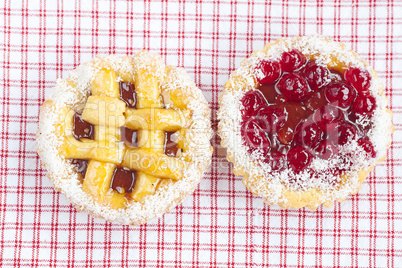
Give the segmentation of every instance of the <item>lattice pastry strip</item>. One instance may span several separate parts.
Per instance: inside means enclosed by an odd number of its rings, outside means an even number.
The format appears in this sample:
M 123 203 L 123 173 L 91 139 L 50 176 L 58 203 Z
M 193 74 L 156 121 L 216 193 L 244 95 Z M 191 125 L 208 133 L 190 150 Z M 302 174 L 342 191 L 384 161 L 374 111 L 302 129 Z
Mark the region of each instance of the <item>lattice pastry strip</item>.
M 160 130 L 172 132 L 182 129 L 189 120 L 190 116 L 190 112 L 186 110 L 179 112 L 174 110 L 160 109 L 127 109 L 125 115 L 126 113 L 126 121 L 125 126 L 131 129 L 136 130 L 142 129 L 143 130 Z
M 91 86 L 91 91 L 92 95 L 88 99 L 82 114 L 82 118 L 95 126 L 95 133 L 94 140 L 99 148 L 104 148 L 115 153 L 116 157 L 112 163 L 108 163 L 110 157 L 106 154 L 109 152 L 103 153 L 98 149 L 93 151 L 95 155 L 89 163 L 83 184 L 83 190 L 94 196 L 101 203 L 105 203 L 115 207 L 123 207 L 125 203 L 124 195 L 110 190 L 111 179 L 116 168 L 116 164 L 120 164 L 124 153 L 124 148 L 120 142 L 121 138 L 120 127 L 124 125 L 125 120 L 123 114 L 126 108 L 125 103 L 119 99 L 119 90 L 115 72 L 111 70 L 101 70 L 98 74 Z M 75 154 L 68 157 L 78 158 Z M 80 143 L 84 145 L 87 141 Z M 84 155 L 84 159 L 87 159 Z
M 74 125 L 73 120 L 75 112 L 74 110 L 69 110 L 66 116 L 64 128 L 66 138 L 62 146 L 63 153 L 67 158 L 91 160 L 90 159 L 118 164 L 121 163 L 123 156 L 123 147 L 119 143 L 120 131 L 117 129 L 103 127 L 100 131 L 96 131 L 95 140 L 83 139 L 80 141 L 76 140 L 73 134 Z M 100 127 L 95 126 L 96 130 Z
M 116 170 L 116 165 L 110 163 L 100 162 L 93 160 L 89 161 L 87 170 L 83 184 L 83 189 L 89 193 L 97 199 L 99 203 L 104 203 L 109 205 L 115 208 L 120 208 L 125 206 L 126 200 L 123 194 L 112 191 L 110 187 L 114 171 Z
M 158 109 L 162 108 L 162 103 L 159 86 L 161 76 L 157 74 L 158 69 L 148 65 L 151 68 L 147 68 L 138 64 L 135 68 L 135 86 L 137 97 L 137 110 L 152 113 L 152 109 Z M 145 129 L 141 129 L 137 131 L 138 145 L 139 148 L 154 148 L 155 151 L 159 153 L 163 153 L 164 133 L 163 131 L 155 129 L 156 122 L 152 122 L 154 117 L 147 116 L 149 119 L 147 123 L 149 127 Z M 135 200 L 141 200 L 146 195 L 154 193 L 158 184 L 160 179 L 152 174 L 147 174 L 143 172 L 138 172 L 134 191 L 131 196 Z M 125 164 L 135 165 L 138 167 L 143 166 L 144 163 L 141 163 L 141 159 L 139 154 L 129 158 L 129 163 L 125 162 Z M 127 120 L 127 127 L 131 123 L 132 125 L 137 120 Z M 142 191 L 138 189 L 145 189 Z
M 161 153 L 154 149 L 150 148 L 128 148 L 123 159 L 122 165 L 130 168 L 131 169 L 140 171 L 152 176 L 156 176 L 162 178 L 177 180 L 183 175 L 182 173 L 185 163 L 179 159 L 172 157 L 167 156 Z

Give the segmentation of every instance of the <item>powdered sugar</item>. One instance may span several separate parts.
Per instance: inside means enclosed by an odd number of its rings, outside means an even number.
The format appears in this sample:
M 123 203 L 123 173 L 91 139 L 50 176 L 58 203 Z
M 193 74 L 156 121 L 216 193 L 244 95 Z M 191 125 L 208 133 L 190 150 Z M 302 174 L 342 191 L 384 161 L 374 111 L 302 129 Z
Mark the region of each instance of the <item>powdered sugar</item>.
M 391 117 L 386 108 L 386 99 L 382 94 L 382 86 L 376 78 L 375 71 L 363 61 L 357 58 L 355 53 L 346 49 L 343 44 L 337 43 L 323 37 L 311 36 L 281 39 L 272 44 L 268 44 L 264 50 L 255 52 L 247 59 L 242 62 L 240 68 L 233 72 L 220 99 L 220 109 L 218 113 L 219 122 L 219 130 L 222 140 L 222 145 L 228 149 L 228 159 L 233 162 L 237 171 L 246 177 L 243 181 L 253 193 L 264 197 L 265 201 L 270 204 L 279 204 L 283 207 L 288 207 L 290 201 L 282 193 L 287 190 L 299 192 L 304 192 L 315 189 L 321 193 L 316 195 L 318 204 L 327 203 L 334 200 L 342 201 L 348 194 L 355 192 L 361 182 L 359 176 L 361 170 L 365 170 L 372 166 L 380 159 L 384 157 L 391 140 L 392 125 Z M 242 105 L 240 101 L 247 91 L 254 90 L 258 87 L 255 78 L 255 68 L 260 61 L 264 59 L 277 60 L 283 52 L 296 48 L 308 57 L 312 57 L 316 62 L 327 65 L 334 65 L 351 66 L 368 70 L 373 76 L 370 90 L 377 100 L 377 107 L 372 120 L 373 127 L 369 134 L 369 138 L 373 142 L 377 155 L 376 159 L 367 160 L 362 148 L 355 141 L 348 144 L 342 149 L 342 155 L 352 155 L 351 160 L 339 158 L 330 160 L 314 159 L 310 167 L 318 173 L 314 177 L 307 171 L 297 174 L 288 169 L 279 173 L 271 171 L 271 167 L 262 161 L 262 154 L 257 151 L 250 156 L 247 152 L 247 148 L 243 144 L 242 138 L 240 134 L 241 111 Z M 330 168 L 341 167 L 351 170 L 347 173 L 348 179 L 342 184 L 330 183 L 341 179 L 330 172 Z M 310 204 L 313 209 L 317 204 Z M 359 121 L 364 124 L 365 118 Z M 290 179 L 294 183 L 289 183 Z
M 187 126 L 184 139 L 192 142 L 186 143 L 185 152 L 181 157 L 188 161 L 180 181 L 160 186 L 155 194 L 147 196 L 140 202 L 130 202 L 127 208 L 116 210 L 100 204 L 94 200 L 92 196 L 82 190 L 82 185 L 78 179 L 78 175 L 74 170 L 71 160 L 65 159 L 60 154 L 58 150 L 62 143 L 62 138 L 57 136 L 58 129 L 63 121 L 62 117 L 67 109 L 72 109 L 85 102 L 90 92 L 89 87 L 97 73 L 101 69 L 113 69 L 118 75 L 118 81 L 134 81 L 135 68 L 154 68 L 156 63 L 161 61 L 159 56 L 142 51 L 134 57 L 123 57 L 115 55 L 99 56 L 88 63 L 82 65 L 70 73 L 69 79 L 59 80 L 52 96 L 44 105 L 41 111 L 39 129 L 37 135 L 38 151 L 44 164 L 48 171 L 48 175 L 57 190 L 63 192 L 66 196 L 79 210 L 83 210 L 95 216 L 111 221 L 136 225 L 145 223 L 149 219 L 159 216 L 168 211 L 180 202 L 185 197 L 192 193 L 210 162 L 212 151 L 210 140 L 212 133 L 210 122 L 210 111 L 207 102 L 201 92 L 183 69 L 170 71 L 174 76 L 166 74 L 164 64 L 156 65 L 156 77 L 162 79 L 161 88 L 163 94 L 179 94 L 186 100 L 185 107 L 178 107 L 171 103 L 170 107 L 177 110 L 184 109 L 191 110 L 192 120 Z

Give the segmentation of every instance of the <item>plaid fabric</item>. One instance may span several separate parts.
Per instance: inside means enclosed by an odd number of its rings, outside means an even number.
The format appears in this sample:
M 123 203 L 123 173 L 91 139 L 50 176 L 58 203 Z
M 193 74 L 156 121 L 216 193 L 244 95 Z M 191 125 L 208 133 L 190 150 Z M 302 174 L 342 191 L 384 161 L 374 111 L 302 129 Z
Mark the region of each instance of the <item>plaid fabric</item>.
M 87 1 L 3 0 L 1 6 L 0 33 L 1 55 L 0 81 L 3 89 L 0 106 L 1 150 L 0 187 L 0 267 L 259 267 L 402 267 L 402 126 L 402 3 L 398 1 L 321 1 L 313 4 L 307 1 L 252 1 L 200 0 L 159 2 Z M 320 208 L 314 212 L 305 209 L 284 211 L 264 205 L 261 199 L 250 194 L 241 183 L 241 178 L 233 175 L 232 166 L 225 159 L 225 151 L 219 145 L 219 138 L 215 135 L 213 139 L 215 150 L 211 166 L 195 193 L 170 213 L 137 228 L 111 224 L 76 211 L 63 195 L 54 191 L 36 153 L 35 137 L 40 106 L 52 92 L 56 79 L 66 77 L 69 71 L 98 54 L 134 54 L 143 48 L 161 54 L 168 64 L 185 68 L 206 96 L 212 107 L 214 127 L 217 123 L 218 97 L 229 75 L 251 52 L 280 37 L 309 34 L 321 34 L 342 42 L 365 58 L 378 72 L 379 79 L 384 83 L 394 115 L 395 132 L 387 160 L 378 165 L 362 186 L 359 194 L 331 208 Z

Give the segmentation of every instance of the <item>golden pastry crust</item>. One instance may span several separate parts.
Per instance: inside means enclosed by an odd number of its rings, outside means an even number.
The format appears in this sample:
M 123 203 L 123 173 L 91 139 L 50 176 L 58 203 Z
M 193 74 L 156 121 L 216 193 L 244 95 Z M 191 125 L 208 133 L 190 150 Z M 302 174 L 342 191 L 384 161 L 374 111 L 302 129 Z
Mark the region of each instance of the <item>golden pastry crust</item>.
M 233 72 L 224 87 L 223 92 L 219 99 L 220 107 L 218 117 L 220 121 L 218 129 L 221 140 L 221 145 L 228 149 L 227 159 L 234 164 L 234 174 L 244 177 L 242 182 L 254 195 L 261 196 L 268 205 L 278 204 L 282 209 L 307 207 L 315 211 L 319 205 L 323 204 L 327 207 L 332 206 L 334 201 L 343 202 L 349 194 L 356 194 L 361 184 L 366 178 L 377 162 L 385 159 L 386 150 L 391 144 L 391 135 L 394 130 L 392 123 L 392 112 L 386 108 L 387 102 L 383 92 L 383 85 L 378 82 L 376 73 L 365 61 L 358 59 L 356 53 L 346 49 L 344 44 L 335 42 L 325 37 L 313 36 L 304 37 L 284 38 L 268 44 L 260 51 L 256 51 L 241 63 L 241 67 Z M 380 140 L 376 147 L 380 154 L 374 162 L 361 165 L 359 169 L 342 175 L 338 184 L 334 187 L 321 189 L 317 187 L 306 187 L 309 189 L 290 189 L 281 176 L 270 177 L 262 168 L 259 162 L 252 158 L 245 150 L 240 133 L 240 123 L 241 119 L 240 106 L 240 99 L 248 91 L 257 89 L 259 85 L 254 75 L 254 69 L 261 59 L 277 59 L 281 53 L 294 48 L 298 49 L 309 59 L 318 61 L 333 69 L 340 69 L 345 66 L 353 66 L 366 69 L 371 73 L 373 82 L 370 90 L 377 100 L 378 106 L 375 114 L 373 139 Z
M 58 81 L 53 96 L 44 103 L 41 109 L 37 139 L 37 150 L 44 166 L 48 171 L 47 175 L 56 190 L 65 194 L 68 200 L 76 206 L 77 210 L 86 212 L 94 217 L 99 217 L 112 222 L 134 225 L 142 224 L 169 211 L 195 190 L 204 172 L 210 163 L 212 152 L 210 141 L 212 134 L 210 122 L 210 110 L 207 102 L 201 92 L 183 69 L 165 66 L 160 56 L 141 51 L 133 57 L 107 56 L 99 56 L 71 72 L 69 78 Z M 93 180 L 83 179 L 76 171 L 70 159 L 75 155 L 99 159 L 108 159 L 107 163 L 90 160 L 90 164 L 104 168 L 106 173 L 114 170 L 115 163 L 132 167 L 136 162 L 129 158 L 133 154 L 150 157 L 146 161 L 153 161 L 150 166 L 135 166 L 145 172 L 141 177 L 147 184 L 154 174 L 163 177 L 151 185 L 142 183 L 140 193 L 131 193 L 131 198 L 110 189 L 108 185 L 100 187 L 97 175 L 93 176 Z M 162 129 L 178 131 L 179 140 L 178 144 L 183 152 L 174 159 L 163 155 L 163 148 L 149 149 L 155 138 L 138 140 L 142 148 L 128 148 L 121 143 L 119 128 L 122 124 L 134 129 L 141 129 L 146 125 L 146 130 L 141 130 L 144 135 L 155 133 L 160 136 Z M 83 115 L 93 119 L 100 124 L 106 123 L 106 134 L 97 134 L 98 139 L 110 132 L 110 135 L 99 141 L 78 141 L 71 138 L 71 114 L 85 106 Z M 97 92 L 97 88 L 104 87 L 105 83 L 111 86 L 117 84 L 112 81 L 132 83 L 139 87 L 138 99 L 145 108 L 141 110 L 125 108 L 118 98 L 108 98 L 107 94 L 115 95 L 112 87 L 102 92 Z M 106 101 L 112 101 L 114 106 L 106 114 L 105 118 L 117 118 L 109 122 L 103 118 L 97 118 L 99 111 L 94 113 L 88 107 Z M 159 89 L 161 97 L 155 92 L 157 98 L 162 98 L 165 110 L 148 104 L 155 103 L 149 87 Z M 166 120 L 175 122 L 175 128 L 167 126 Z M 97 148 L 102 141 L 109 145 L 105 148 Z M 173 179 L 166 179 L 162 172 L 171 172 L 165 177 Z M 143 94 L 140 90 L 147 90 Z M 176 165 L 171 167 L 170 162 Z M 181 122 L 182 117 L 186 119 Z

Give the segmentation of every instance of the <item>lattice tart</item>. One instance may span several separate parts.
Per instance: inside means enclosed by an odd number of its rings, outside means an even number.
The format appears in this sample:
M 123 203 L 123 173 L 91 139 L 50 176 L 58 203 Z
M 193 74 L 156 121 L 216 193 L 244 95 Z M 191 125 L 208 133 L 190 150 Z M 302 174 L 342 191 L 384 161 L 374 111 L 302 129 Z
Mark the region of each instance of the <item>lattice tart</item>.
M 262 197 L 267 204 L 278 204 L 282 209 L 307 207 L 314 210 L 321 204 L 330 206 L 336 201 L 343 202 L 349 194 L 356 194 L 361 184 L 377 163 L 385 158 L 393 130 L 391 111 L 386 108 L 387 101 L 376 73 L 365 61 L 359 59 L 354 52 L 346 49 L 344 45 L 323 37 L 311 36 L 280 39 L 273 43 L 267 44 L 263 50 L 254 52 L 250 57 L 241 63 L 241 67 L 232 73 L 220 98 L 219 129 L 223 147 L 227 148 L 227 157 L 234 165 L 234 173 L 244 176 L 243 183 L 254 194 Z
M 210 122 L 210 110 L 207 102 L 201 92 L 183 69 L 165 66 L 160 56 L 141 51 L 133 57 L 122 57 L 113 55 L 96 58 L 72 71 L 68 79 L 58 80 L 54 95 L 44 103 L 40 115 L 39 130 L 37 134 L 38 152 L 56 190 L 60 191 L 80 210 L 86 211 L 93 216 L 124 224 L 139 225 L 168 211 L 194 191 L 210 162 L 212 151 L 210 140 L 212 133 Z

